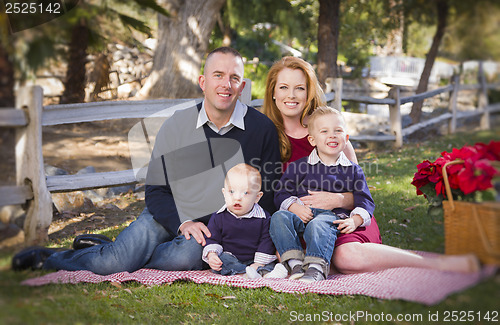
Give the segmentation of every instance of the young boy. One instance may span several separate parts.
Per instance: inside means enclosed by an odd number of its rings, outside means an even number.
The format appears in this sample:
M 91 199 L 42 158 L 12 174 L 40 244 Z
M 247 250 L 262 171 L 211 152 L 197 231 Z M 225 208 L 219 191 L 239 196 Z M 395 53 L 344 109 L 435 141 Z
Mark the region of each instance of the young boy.
M 375 206 L 367 185 L 362 169 L 347 159 L 343 152 L 349 138 L 346 132 L 346 124 L 340 112 L 328 107 L 319 107 L 311 115 L 308 122 L 309 141 L 315 148 L 310 155 L 291 163 L 280 180 L 280 189 L 275 194 L 275 205 L 281 209 L 271 217 L 270 234 L 283 263 L 290 272 L 290 279 L 299 279 L 305 282 L 311 282 L 324 280 L 328 274 L 329 266 L 338 232 L 345 233 L 352 233 L 357 227 L 369 225 Z M 300 197 L 308 195 L 308 191 L 352 192 L 354 199 L 354 207 L 352 211 L 340 208 L 329 210 L 318 209 L 306 206 L 301 202 Z M 302 236 L 306 244 L 306 251 L 304 255 L 299 236 Z
M 259 278 L 273 269 L 276 251 L 269 234 L 270 215 L 260 207 L 257 203 L 263 194 L 261 190 L 261 175 L 257 169 L 246 164 L 239 164 L 229 170 L 226 176 L 222 191 L 225 199 L 225 205 L 218 211 L 212 215 L 208 225 L 211 237 L 207 238 L 202 257 L 204 261 L 208 263 L 212 270 L 223 275 L 232 275 L 244 273 L 250 278 Z

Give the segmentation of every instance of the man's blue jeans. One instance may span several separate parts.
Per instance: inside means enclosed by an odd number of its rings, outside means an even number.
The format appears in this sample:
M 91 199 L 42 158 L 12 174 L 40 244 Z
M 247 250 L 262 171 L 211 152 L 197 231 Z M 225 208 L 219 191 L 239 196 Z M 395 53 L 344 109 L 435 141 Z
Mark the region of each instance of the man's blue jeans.
M 278 211 L 271 216 L 270 235 L 281 258 L 282 263 L 294 258 L 295 259 L 302 260 L 304 265 L 308 265 L 312 263 L 319 264 L 322 266 L 325 276 L 327 276 L 329 271 L 329 263 L 333 254 L 335 242 L 338 234 L 337 226 L 332 222 L 338 219 L 335 213 L 329 210 L 318 209 L 312 208 L 313 215 L 313 219 L 306 224 L 296 215 L 291 212 L 283 210 Z M 304 254 L 300 239 L 301 235 L 306 243 L 306 252 Z
M 153 217 L 146 208 L 139 217 L 118 235 L 116 241 L 79 250 L 69 250 L 52 254 L 45 262 L 43 268 L 48 269 L 67 270 L 71 271 L 78 270 L 88 270 L 98 274 L 105 275 L 124 271 L 132 272 L 142 268 L 151 268 L 163 270 L 202 270 L 204 266 L 201 258 L 203 247 L 192 237 L 187 241 L 183 235 L 175 237 L 167 232 Z

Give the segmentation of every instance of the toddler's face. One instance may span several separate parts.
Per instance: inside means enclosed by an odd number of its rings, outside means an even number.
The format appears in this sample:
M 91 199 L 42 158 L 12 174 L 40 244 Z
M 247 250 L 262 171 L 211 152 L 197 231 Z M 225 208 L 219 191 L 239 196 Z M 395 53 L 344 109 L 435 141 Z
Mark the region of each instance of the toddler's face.
M 345 149 L 348 140 L 348 136 L 346 133 L 345 126 L 341 119 L 336 114 L 326 114 L 315 119 L 312 131 L 309 138 L 312 145 L 317 147 L 318 152 L 321 158 L 326 157 L 337 159 L 341 152 Z
M 238 216 L 244 215 L 251 211 L 255 203 L 258 202 L 263 193 L 260 190 L 260 185 L 256 183 L 254 179 L 248 174 L 232 173 L 225 182 L 225 186 L 222 190 L 227 208 L 231 212 Z

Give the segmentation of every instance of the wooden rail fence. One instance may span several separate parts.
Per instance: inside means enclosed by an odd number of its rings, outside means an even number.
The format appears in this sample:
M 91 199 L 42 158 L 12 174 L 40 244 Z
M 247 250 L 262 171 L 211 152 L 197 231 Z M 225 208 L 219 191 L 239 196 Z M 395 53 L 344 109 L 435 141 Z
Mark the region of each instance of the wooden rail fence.
M 0 187 L 0 206 L 23 204 L 26 210 L 26 220 L 24 226 L 26 245 L 46 241 L 49 227 L 52 221 L 52 204 L 51 193 L 64 192 L 137 183 L 134 170 L 128 170 L 78 175 L 45 176 L 42 149 L 42 127 L 56 125 L 126 118 L 139 118 L 144 119 L 160 111 L 164 111 L 193 99 L 167 99 L 136 101 L 97 102 L 77 104 L 42 106 L 43 98 L 42 88 L 38 86 L 20 88 L 17 93 L 16 107 L 0 109 L 0 127 L 16 128 L 15 154 L 16 158 L 16 186 L 8 186 Z M 487 89 L 500 89 L 500 84 L 488 84 L 481 82 L 475 85 L 460 85 L 456 76 L 450 85 L 421 94 L 407 97 L 401 97 L 399 87 L 392 87 L 388 98 L 378 99 L 365 96 L 343 96 L 341 100 L 372 104 L 389 104 L 390 114 L 391 135 L 366 136 L 360 135 L 350 137 L 354 141 L 394 141 L 395 146 L 400 147 L 403 143 L 403 137 L 425 127 L 448 120 L 449 132 L 455 132 L 457 119 L 481 114 L 481 127 L 485 129 L 489 128 L 489 114 L 500 112 L 500 103 L 489 105 L 486 97 Z M 450 92 L 449 112 L 430 120 L 402 129 L 400 105 L 429 98 L 446 92 Z M 457 112 L 457 97 L 460 90 L 477 90 L 480 97 L 478 109 L 472 112 Z M 245 87 L 241 101 L 255 107 L 262 107 L 262 98 L 251 101 L 250 87 Z M 334 101 L 335 93 L 327 93 L 327 101 Z M 247 79 L 247 86 L 252 83 Z M 198 103 L 201 99 L 194 99 Z

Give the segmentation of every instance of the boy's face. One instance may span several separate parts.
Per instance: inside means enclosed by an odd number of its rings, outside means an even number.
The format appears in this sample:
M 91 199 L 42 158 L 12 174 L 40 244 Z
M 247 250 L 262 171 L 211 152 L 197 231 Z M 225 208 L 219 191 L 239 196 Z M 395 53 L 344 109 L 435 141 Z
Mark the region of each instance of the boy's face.
M 346 134 L 345 125 L 337 115 L 333 114 L 328 114 L 315 118 L 312 131 L 308 138 L 312 146 L 316 146 L 319 155 L 322 160 L 328 160 L 329 163 L 335 163 L 340 154 L 346 147 L 349 136 Z
M 231 173 L 225 183 L 225 186 L 222 190 L 227 208 L 231 212 L 238 216 L 244 215 L 251 211 L 255 203 L 257 203 L 263 194 L 260 190 L 260 185 L 256 183 L 255 178 L 252 178 L 250 174 L 235 173 Z
M 244 69 L 242 60 L 230 53 L 215 53 L 207 60 L 204 71 L 204 74 L 199 77 L 199 84 L 205 95 L 205 107 L 208 112 L 212 112 L 219 111 L 231 113 L 234 109 L 237 100 L 246 83 L 243 79 L 243 73 Z

